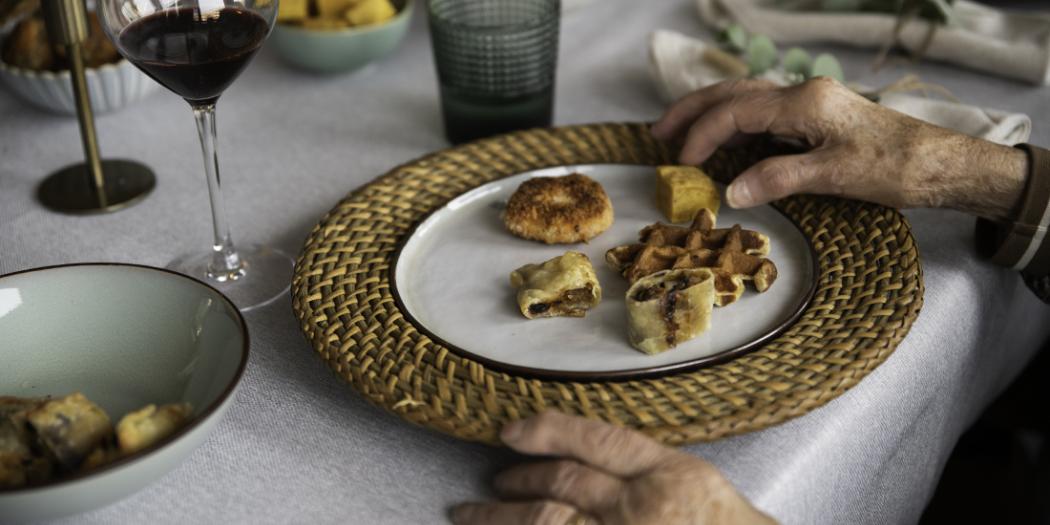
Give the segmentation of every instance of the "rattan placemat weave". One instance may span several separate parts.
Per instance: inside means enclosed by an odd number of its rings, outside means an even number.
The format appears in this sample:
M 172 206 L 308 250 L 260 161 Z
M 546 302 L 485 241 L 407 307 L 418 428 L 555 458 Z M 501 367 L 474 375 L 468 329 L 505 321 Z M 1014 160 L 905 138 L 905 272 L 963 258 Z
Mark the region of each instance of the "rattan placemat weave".
M 705 440 L 756 430 L 799 416 L 837 397 L 886 359 L 906 334 L 921 308 L 923 288 L 918 252 L 907 221 L 896 210 L 843 199 L 804 196 L 788 198 L 775 204 L 797 223 L 815 248 L 819 267 L 817 289 L 812 302 L 795 324 L 758 350 L 722 364 L 663 377 L 635 380 L 568 382 L 521 377 L 486 368 L 425 337 L 400 311 L 390 291 L 391 267 L 398 247 L 412 227 L 459 194 L 492 180 L 529 170 L 560 165 L 608 163 L 655 165 L 673 162 L 675 151 L 651 138 L 642 124 L 597 124 L 518 132 L 442 151 L 395 168 L 384 176 L 348 195 L 312 229 L 296 265 L 292 286 L 293 306 L 305 335 L 331 368 L 370 400 L 408 420 L 465 439 L 495 443 L 502 423 L 551 408 L 637 428 L 670 445 Z M 717 152 L 704 167 L 717 178 L 727 179 L 772 151 L 765 143 L 739 150 Z

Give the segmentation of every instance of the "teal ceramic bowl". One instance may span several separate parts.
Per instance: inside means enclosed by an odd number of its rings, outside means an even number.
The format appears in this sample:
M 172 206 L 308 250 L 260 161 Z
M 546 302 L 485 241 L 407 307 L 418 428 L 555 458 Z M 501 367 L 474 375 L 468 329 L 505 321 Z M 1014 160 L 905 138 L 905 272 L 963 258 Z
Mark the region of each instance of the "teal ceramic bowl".
M 414 0 L 392 0 L 398 12 L 393 19 L 376 25 L 334 30 L 303 29 L 295 26 L 276 24 L 269 40 L 279 53 L 287 62 L 307 70 L 324 73 L 332 73 L 352 71 L 394 51 L 406 33 L 413 10 Z
M 42 268 L 0 276 L 0 395 L 28 396 L 62 396 L 78 391 L 105 409 L 114 423 L 126 413 L 151 403 L 191 402 L 194 412 L 187 426 L 153 446 L 95 469 L 33 487 L 0 490 L 0 522 L 34 521 L 69 515 L 100 507 L 128 496 L 176 467 L 211 433 L 233 401 L 235 391 L 247 363 L 249 342 L 246 324 L 237 309 L 220 293 L 197 280 L 165 270 L 127 264 L 82 264 Z

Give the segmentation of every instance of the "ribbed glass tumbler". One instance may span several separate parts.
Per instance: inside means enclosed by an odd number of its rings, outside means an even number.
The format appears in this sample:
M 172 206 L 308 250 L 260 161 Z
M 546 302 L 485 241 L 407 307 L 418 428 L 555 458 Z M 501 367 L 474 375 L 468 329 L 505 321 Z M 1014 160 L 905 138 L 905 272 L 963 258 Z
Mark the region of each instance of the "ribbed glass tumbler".
M 427 0 L 433 51 L 440 87 L 442 111 L 447 139 L 456 143 L 519 129 L 550 126 L 552 118 L 560 16 L 560 0 Z

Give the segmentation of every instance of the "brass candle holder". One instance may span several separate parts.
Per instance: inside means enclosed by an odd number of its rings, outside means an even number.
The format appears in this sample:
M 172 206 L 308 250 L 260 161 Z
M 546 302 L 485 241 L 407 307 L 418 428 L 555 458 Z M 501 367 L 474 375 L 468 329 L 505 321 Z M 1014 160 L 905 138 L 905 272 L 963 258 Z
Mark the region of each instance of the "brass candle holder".
M 67 166 L 48 176 L 38 187 L 37 197 L 43 205 L 55 211 L 77 214 L 112 212 L 125 208 L 143 199 L 155 187 L 155 177 L 152 171 L 143 164 L 128 160 L 104 160 L 100 158 L 97 137 L 87 84 L 81 44 L 88 38 L 87 10 L 82 0 L 42 0 L 42 8 L 49 37 L 54 44 L 64 46 L 71 65 L 70 69 L 73 91 L 86 162 Z

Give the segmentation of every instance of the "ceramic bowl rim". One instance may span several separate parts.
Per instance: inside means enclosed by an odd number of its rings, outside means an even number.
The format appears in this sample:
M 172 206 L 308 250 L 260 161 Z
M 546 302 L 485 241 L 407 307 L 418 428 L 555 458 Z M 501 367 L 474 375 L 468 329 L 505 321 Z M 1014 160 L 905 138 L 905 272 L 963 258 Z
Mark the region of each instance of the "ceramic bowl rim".
M 279 31 L 303 35 L 313 35 L 325 37 L 349 37 L 377 32 L 390 28 L 413 12 L 415 0 L 405 0 L 405 7 L 399 11 L 394 17 L 381 23 L 358 27 L 349 27 L 338 29 L 308 29 L 297 26 L 282 24 L 279 22 L 275 22 L 274 27 L 274 31 L 281 30 Z
M 223 300 L 234 313 L 242 339 L 241 354 L 237 369 L 221 394 L 183 427 L 160 441 L 144 449 L 96 468 L 81 472 L 77 472 L 46 483 L 10 489 L 0 489 L 0 499 L 8 495 L 25 494 L 37 491 L 44 491 L 87 479 L 132 464 L 166 448 L 198 428 L 215 414 L 230 398 L 240 383 L 246 368 L 249 356 L 250 340 L 246 322 L 238 308 L 222 293 L 207 283 L 192 277 L 168 269 L 133 263 L 111 262 L 81 262 L 75 263 L 59 264 L 21 270 L 0 275 L 0 284 L 9 277 L 72 267 L 120 267 L 157 272 L 173 275 L 189 281 L 194 285 L 202 286 Z

